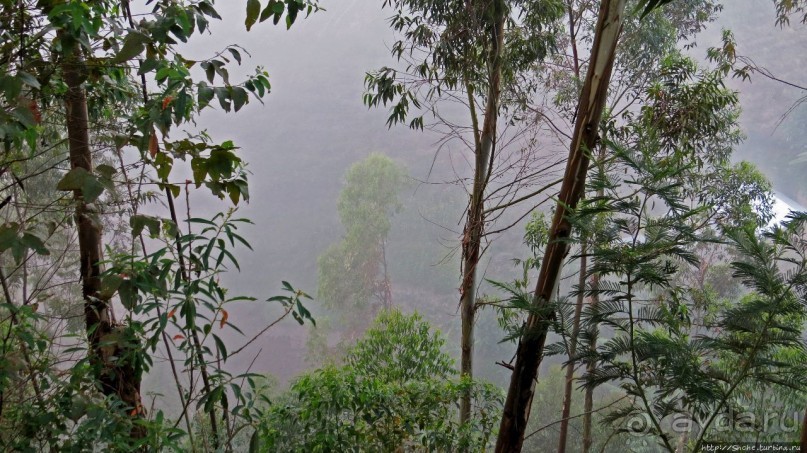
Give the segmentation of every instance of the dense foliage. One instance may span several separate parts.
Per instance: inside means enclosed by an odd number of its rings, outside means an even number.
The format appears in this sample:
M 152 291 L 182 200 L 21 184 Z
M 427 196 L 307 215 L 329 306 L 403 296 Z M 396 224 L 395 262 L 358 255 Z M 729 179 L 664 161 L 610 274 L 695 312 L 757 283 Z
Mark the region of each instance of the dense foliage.
M 277 399 L 261 425 L 261 432 L 269 451 L 431 451 L 480 450 L 488 446 L 501 404 L 501 391 L 494 386 L 457 378 L 453 361 L 442 349 L 445 339 L 417 314 L 407 316 L 398 311 L 383 311 L 366 333 L 347 353 L 342 366 L 329 366 L 306 374 L 297 380 L 286 394 Z M 461 394 L 470 388 L 474 395 L 476 403 L 471 421 L 465 425 L 456 423 L 457 405 Z
M 807 442 L 807 342 L 807 213 L 792 211 L 784 222 L 774 223 L 774 186 L 754 164 L 733 157 L 744 141 L 739 96 L 728 81 L 765 78 L 800 93 L 776 124 L 786 149 L 770 159 L 779 174 L 798 174 L 804 159 L 804 82 L 785 80 L 738 52 L 739 45 L 729 29 L 700 65 L 692 56 L 703 30 L 724 10 L 717 0 L 384 0 L 377 6 L 391 12 L 393 65 L 365 74 L 365 106 L 388 107 L 386 126 L 402 123 L 436 136 L 433 159 L 400 144 L 413 158 L 389 158 L 363 137 L 348 145 L 367 157 L 348 167 L 334 211 L 332 235 L 306 239 L 319 255 L 306 269 L 318 300 L 279 277 L 280 295 L 252 296 L 247 285 L 228 285 L 256 241 L 287 241 L 296 254 L 300 244 L 254 226 L 239 208 L 262 195 L 250 190 L 246 155 L 233 140 L 219 139 L 198 126 L 204 114 L 235 113 L 264 102 L 272 87 L 265 65 L 243 70 L 252 55 L 237 42 L 210 48 L 213 25 L 229 10 L 211 0 L 88 1 L 60 0 L 0 0 L 0 449 L 11 451 L 553 451 L 700 451 L 708 441 Z M 248 0 L 238 5 L 246 31 L 256 34 L 264 21 L 291 26 L 320 7 L 309 0 Z M 773 0 L 771 26 L 804 28 L 807 6 L 803 0 Z M 422 196 L 431 179 L 409 193 L 416 159 L 447 182 L 445 191 Z M 260 348 L 299 355 L 307 331 L 311 369 L 303 372 Z M 289 381 L 253 370 L 269 363 L 298 374 Z M 441 231 L 438 244 L 411 232 L 429 221 Z M 776 187 L 804 195 L 802 178 Z M 317 180 L 309 168 L 289 172 Z M 500 262 L 526 256 L 514 269 Z M 287 329 L 267 342 L 268 330 Z

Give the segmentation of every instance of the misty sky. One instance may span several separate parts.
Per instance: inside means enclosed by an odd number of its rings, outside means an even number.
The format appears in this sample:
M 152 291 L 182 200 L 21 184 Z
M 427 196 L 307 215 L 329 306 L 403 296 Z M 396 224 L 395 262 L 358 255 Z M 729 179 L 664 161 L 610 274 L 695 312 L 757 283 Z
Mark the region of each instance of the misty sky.
M 250 33 L 244 30 L 242 1 L 218 4 L 225 21 L 211 24 L 212 35 L 195 40 L 186 57 L 205 58 L 229 44 L 241 44 L 253 57 L 245 59 L 241 76 L 260 64 L 269 72 L 273 90 L 262 105 L 254 100 L 237 114 L 206 110 L 198 124 L 218 141 L 232 140 L 242 148 L 243 157 L 249 162 L 251 202 L 239 212 L 256 223 L 244 232 L 256 251 L 240 254 L 243 273 L 227 277 L 234 293 L 244 293 L 266 298 L 279 293 L 281 280 L 287 280 L 312 294 L 316 292 L 316 257 L 342 234 L 335 206 L 344 173 L 351 164 L 374 152 L 382 152 L 405 164 L 414 178 L 426 179 L 434 150 L 435 136 L 401 127 L 386 129 L 386 109 L 368 110 L 361 101 L 365 71 L 392 64 L 388 49 L 394 39 L 386 21 L 391 12 L 381 10 L 381 1 L 322 1 L 325 10 L 305 19 L 301 16 L 291 30 L 265 23 L 256 25 Z M 807 52 L 807 27 L 775 28 L 773 8 L 767 0 L 730 1 L 719 24 L 712 24 L 691 54 L 702 59 L 708 46 L 718 45 L 721 26 L 734 29 L 741 53 L 753 56 L 755 61 L 781 77 L 807 83 L 796 61 L 781 56 L 803 57 Z M 777 146 L 774 131 L 778 119 L 800 95 L 799 91 L 756 76 L 753 83 L 730 82 L 733 88 L 742 90 L 743 123 L 751 141 L 742 147 L 739 155 L 762 165 Z M 303 367 L 306 330 L 290 320 L 268 334 L 237 363 L 249 362 L 259 349 L 264 350 L 253 371 L 271 371 L 284 380 Z M 233 312 L 231 321 L 254 332 L 267 322 L 266 312 L 253 305 Z M 192 206 L 198 215 L 225 209 L 229 202 L 214 203 L 201 199 Z M 453 239 L 451 233 L 433 231 L 422 239 L 441 247 Z M 403 196 L 410 201 L 429 192 L 412 190 Z M 459 269 L 450 260 L 445 266 L 457 276 L 452 285 L 457 286 Z M 443 311 L 449 318 L 456 314 L 456 301 Z M 758 34 L 760 22 L 769 24 L 763 37 Z M 459 317 L 452 327 L 448 322 L 443 329 L 459 328 Z M 737 14 L 748 10 L 754 4 L 756 14 Z M 237 80 L 238 71 L 231 69 L 231 79 Z

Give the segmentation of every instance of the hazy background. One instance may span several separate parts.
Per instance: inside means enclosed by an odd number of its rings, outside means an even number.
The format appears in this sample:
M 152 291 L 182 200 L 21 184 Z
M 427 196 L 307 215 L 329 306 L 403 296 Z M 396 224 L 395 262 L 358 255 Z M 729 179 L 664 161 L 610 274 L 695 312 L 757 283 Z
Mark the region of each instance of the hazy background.
M 437 135 L 397 127 L 387 130 L 385 109 L 368 110 L 362 103 L 364 72 L 393 63 L 387 47 L 394 41 L 380 1 L 322 1 L 325 10 L 299 19 L 290 30 L 264 22 L 245 32 L 243 4 L 219 6 L 225 20 L 212 24 L 212 35 L 195 41 L 187 56 L 205 58 L 229 44 L 241 44 L 253 57 L 245 60 L 242 75 L 261 65 L 271 74 L 272 90 L 264 106 L 254 100 L 237 114 L 206 110 L 197 127 L 208 131 L 216 141 L 232 140 L 242 148 L 242 155 L 249 164 L 251 201 L 238 212 L 256 223 L 243 231 L 255 250 L 240 250 L 241 273 L 226 276 L 231 293 L 253 295 L 262 300 L 280 293 L 280 281 L 285 280 L 315 296 L 318 256 L 343 234 L 335 207 L 346 169 L 372 152 L 382 152 L 405 166 L 414 181 L 402 195 L 404 210 L 395 218 L 387 252 L 395 304 L 406 311 L 419 310 L 453 339 L 458 337 L 459 259 L 456 250 L 466 195 L 460 186 L 417 183 L 421 180 L 436 182 L 471 174 L 458 145 L 435 157 Z M 748 137 L 734 158 L 751 160 L 763 170 L 779 191 L 803 205 L 807 204 L 806 166 L 792 165 L 794 156 L 807 150 L 804 145 L 807 110 L 803 104 L 779 125 L 781 117 L 804 92 L 755 75 L 752 83 L 733 80 L 730 85 L 741 92 L 744 131 Z M 807 86 L 803 71 L 807 49 L 807 27 L 775 28 L 773 8 L 769 0 L 731 0 L 727 4 L 719 22 L 710 26 L 690 54 L 702 60 L 708 47 L 720 44 L 720 28 L 732 28 L 738 41 L 738 53 L 751 57 L 778 77 Z M 251 371 L 273 373 L 283 384 L 305 368 L 307 329 L 288 319 L 276 326 L 232 362 L 233 369 L 244 370 L 260 351 Z M 477 331 L 477 370 L 483 376 L 504 383 L 510 372 L 493 364 L 497 360 L 510 360 L 513 346 L 499 344 L 492 313 L 482 312 Z M 520 270 L 510 262 L 529 253 L 521 244 L 523 225 L 498 238 L 486 257 L 487 277 L 514 278 Z M 280 312 L 259 301 L 231 310 L 230 320 L 247 332 L 257 332 Z M 191 205 L 197 215 L 228 209 L 228 202 L 213 203 L 207 198 L 193 198 Z M 448 341 L 449 352 L 458 356 L 457 341 Z M 308 303 L 317 313 L 317 301 Z M 240 340 L 232 338 L 229 344 L 238 345 Z

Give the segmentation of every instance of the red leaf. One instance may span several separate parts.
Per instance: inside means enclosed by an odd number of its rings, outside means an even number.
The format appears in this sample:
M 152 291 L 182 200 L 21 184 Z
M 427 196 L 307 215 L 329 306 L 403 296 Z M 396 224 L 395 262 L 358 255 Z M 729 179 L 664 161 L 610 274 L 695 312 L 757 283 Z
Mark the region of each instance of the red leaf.
M 173 337 L 173 340 L 183 340 L 186 338 L 183 336 L 184 335 L 178 334 Z
M 174 317 L 176 310 L 176 308 L 174 308 L 170 310 L 167 317 L 169 318 L 169 319 Z
M 220 328 L 224 328 L 225 325 L 229 316 L 227 311 L 223 309 L 221 311 L 222 317 L 220 321 Z
M 162 104 L 162 110 L 165 110 L 169 104 L 170 104 L 173 99 L 173 97 L 171 96 L 167 96 L 163 99 Z
M 38 107 L 36 100 L 30 99 L 28 107 L 32 114 L 34 118 L 36 124 L 41 124 L 41 113 Z

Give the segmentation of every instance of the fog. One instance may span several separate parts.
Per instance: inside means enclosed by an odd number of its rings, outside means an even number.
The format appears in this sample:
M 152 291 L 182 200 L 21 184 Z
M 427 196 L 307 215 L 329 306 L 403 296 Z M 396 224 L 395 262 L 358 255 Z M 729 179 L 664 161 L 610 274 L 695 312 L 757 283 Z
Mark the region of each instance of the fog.
M 316 295 L 317 257 L 343 234 L 336 208 L 344 173 L 351 165 L 373 152 L 380 152 L 405 165 L 412 180 L 402 197 L 404 208 L 394 219 L 388 252 L 394 304 L 405 311 L 419 310 L 452 338 L 458 337 L 459 259 L 457 251 L 465 196 L 461 186 L 422 183 L 470 176 L 471 171 L 462 158 L 463 148 L 455 143 L 435 157 L 437 135 L 401 127 L 386 128 L 386 109 L 369 109 L 362 104 L 364 73 L 393 63 L 388 50 L 394 39 L 379 1 L 323 1 L 324 10 L 299 19 L 290 30 L 264 22 L 245 32 L 242 6 L 221 5 L 224 21 L 211 24 L 212 35 L 194 41 L 188 56 L 202 58 L 231 44 L 240 44 L 252 55 L 243 62 L 241 76 L 262 65 L 269 72 L 273 90 L 262 105 L 254 99 L 241 112 L 226 114 L 208 109 L 200 118 L 197 128 L 207 130 L 215 141 L 234 140 L 249 165 L 251 202 L 239 207 L 238 214 L 255 222 L 243 231 L 255 250 L 239 249 L 242 272 L 225 276 L 232 293 L 252 295 L 262 300 L 280 293 L 283 279 L 312 295 Z M 748 138 L 738 149 L 734 159 L 748 159 L 759 166 L 783 195 L 803 205 L 807 204 L 804 168 L 790 164 L 794 155 L 804 151 L 804 130 L 790 126 L 794 117 L 805 118 L 805 105 L 795 109 L 787 120 L 779 121 L 804 92 L 755 73 L 751 81 L 730 80 L 731 87 L 741 91 L 743 129 Z M 738 41 L 738 51 L 780 78 L 807 85 L 802 70 L 807 47 L 806 27 L 774 28 L 774 12 L 770 2 L 746 0 L 728 2 L 718 23 L 711 24 L 690 54 L 704 62 L 707 47 L 719 45 L 721 28 L 732 28 Z M 275 326 L 229 364 L 236 371 L 271 373 L 284 383 L 307 367 L 305 360 L 308 330 L 289 318 Z M 527 253 L 521 243 L 523 223 L 497 238 L 485 256 L 487 277 L 521 272 L 510 261 Z M 482 357 L 476 365 L 481 376 L 503 383 L 510 371 L 493 364 L 495 360 L 509 360 L 513 348 L 481 329 L 476 346 Z M 267 303 L 256 302 L 231 310 L 231 321 L 248 333 L 258 331 L 281 312 Z M 192 196 L 191 209 L 196 216 L 227 209 L 230 202 L 213 200 L 206 196 Z M 428 208 L 441 200 L 447 202 L 438 222 Z M 327 316 L 315 300 L 308 303 L 316 317 Z M 458 355 L 457 341 L 448 341 L 449 352 Z M 484 312 L 479 323 L 492 323 L 491 314 Z M 420 254 L 412 248 L 418 242 L 428 251 Z M 403 261 L 418 255 L 418 263 Z M 237 347 L 242 340 L 230 338 Z

